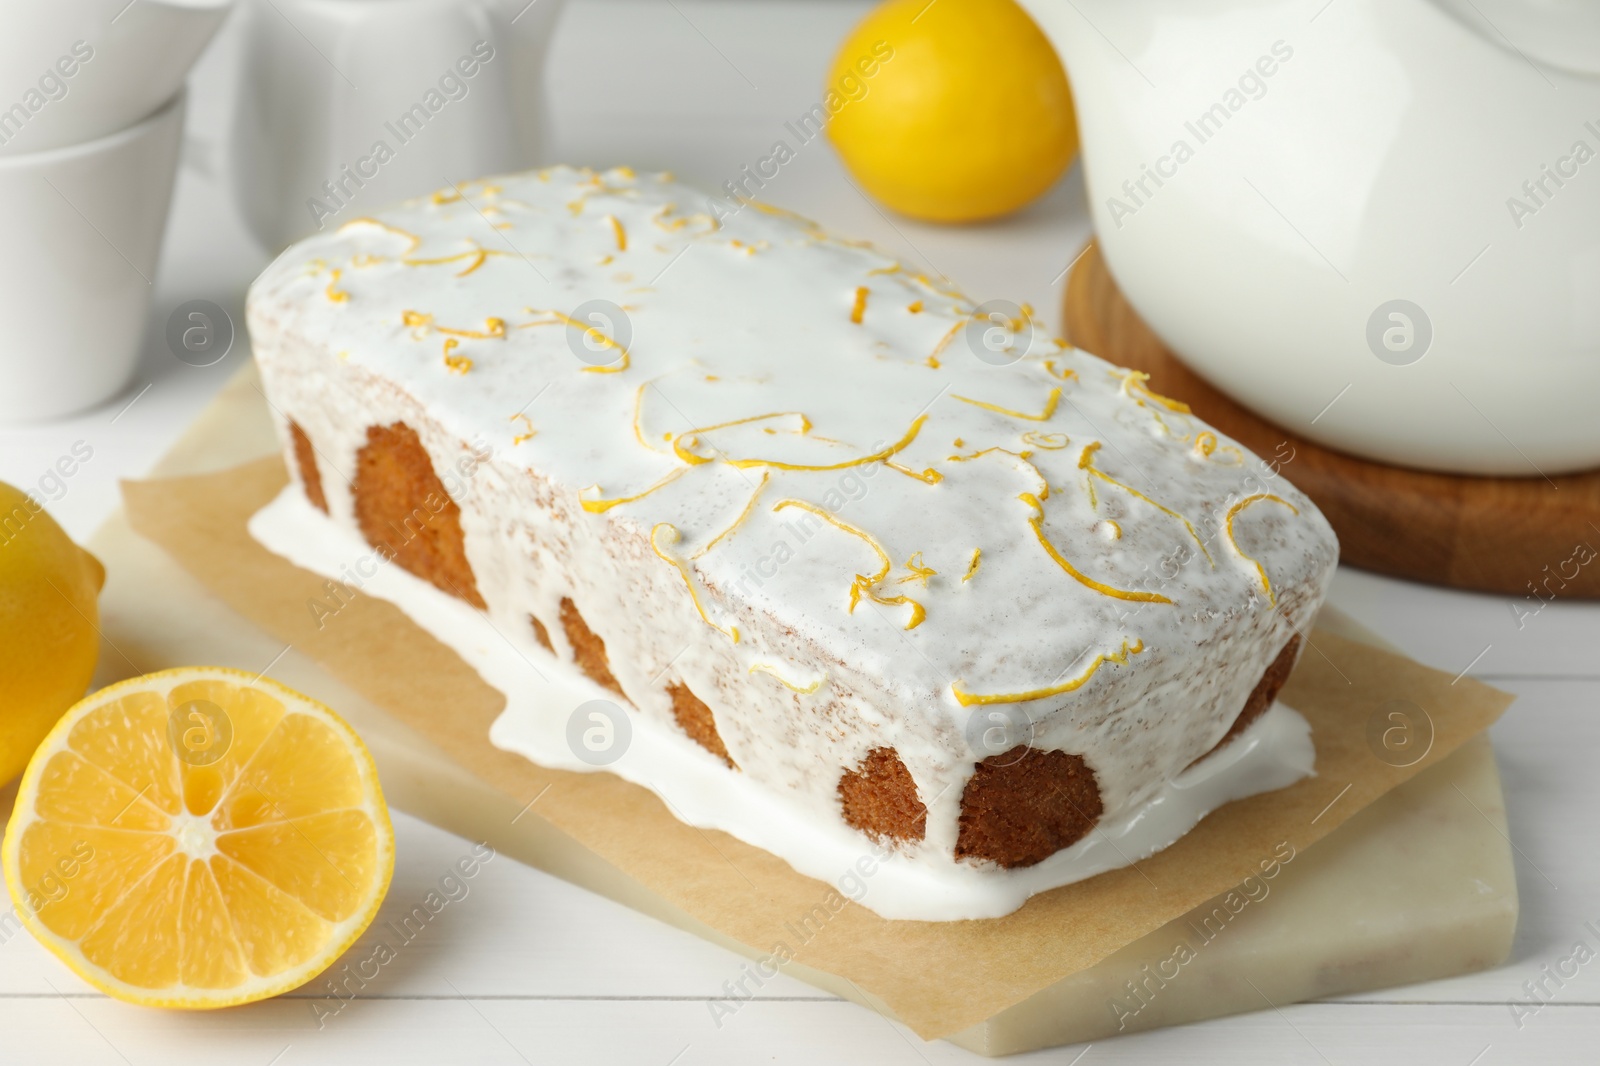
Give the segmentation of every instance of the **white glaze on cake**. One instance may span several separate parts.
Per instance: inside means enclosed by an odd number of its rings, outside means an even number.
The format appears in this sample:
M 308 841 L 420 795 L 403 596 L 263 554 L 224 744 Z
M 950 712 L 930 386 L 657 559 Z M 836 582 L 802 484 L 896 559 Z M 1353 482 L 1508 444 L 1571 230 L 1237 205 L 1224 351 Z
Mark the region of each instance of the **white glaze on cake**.
M 970 920 L 1002 916 L 1022 905 L 1031 895 L 1139 861 L 1183 836 L 1207 813 L 1233 800 L 1288 786 L 1312 772 L 1315 756 L 1308 722 L 1292 708 L 1277 703 L 1221 751 L 1159 787 L 1143 802 L 1101 822 L 1094 833 L 1034 866 L 1007 870 L 992 863 L 954 863 L 921 849 L 899 848 L 886 856 L 837 817 L 820 817 L 788 794 L 759 787 L 686 739 L 673 723 L 640 715 L 616 760 L 599 767 L 577 756 L 568 731 L 572 711 L 615 696 L 541 648 L 514 647 L 488 616 L 392 564 L 380 563 L 359 535 L 316 511 L 293 483 L 251 520 L 250 531 L 259 542 L 305 569 L 360 587 L 360 592 L 392 602 L 429 633 L 455 650 L 507 699 L 491 729 L 490 740 L 543 766 L 578 772 L 608 771 L 656 792 L 676 817 L 698 827 L 721 830 L 782 857 L 799 872 L 836 886 L 839 892 L 886 918 L 926 921 Z M 592 724 L 584 712 L 579 717 L 582 728 Z
M 1144 805 L 1224 734 L 1269 662 L 1320 605 L 1338 553 L 1333 533 L 1311 503 L 1254 457 L 1109 364 L 1060 344 L 1025 322 L 986 326 L 1017 361 L 999 366 L 978 357 L 971 301 L 872 248 L 831 238 L 809 222 L 753 205 L 719 220 L 697 213 L 702 195 L 656 176 L 555 169 L 445 191 L 295 245 L 267 270 L 249 295 L 251 338 L 280 427 L 293 418 L 316 445 L 333 522 L 356 529 L 348 480 L 368 425 L 404 422 L 417 431 L 460 509 L 466 549 L 491 623 L 515 646 L 534 649 L 528 613 L 550 622 L 567 595 L 606 643 L 613 672 L 641 714 L 674 729 L 666 686 L 680 681 L 711 706 L 740 780 L 820 822 L 839 823 L 838 777 L 876 747 L 895 748 L 928 806 L 927 840 L 905 850 L 910 860 L 952 866 L 961 793 L 976 760 L 965 738 L 971 715 L 1006 706 L 1026 711 L 1035 746 L 1080 754 L 1097 777 L 1107 826 Z M 590 363 L 575 357 L 567 316 L 594 299 L 624 308 L 632 337 L 600 341 Z

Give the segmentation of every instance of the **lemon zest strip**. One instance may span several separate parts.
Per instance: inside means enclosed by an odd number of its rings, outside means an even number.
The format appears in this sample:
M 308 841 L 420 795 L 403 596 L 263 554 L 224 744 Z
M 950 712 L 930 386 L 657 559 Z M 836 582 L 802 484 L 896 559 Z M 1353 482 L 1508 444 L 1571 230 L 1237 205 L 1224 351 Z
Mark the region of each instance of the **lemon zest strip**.
M 822 227 L 814 221 L 796 213 L 752 198 L 740 197 L 740 203 L 754 208 L 759 212 L 774 217 L 784 218 L 801 224 L 815 233 L 821 231 Z
M 761 479 L 740 513 L 731 524 L 720 532 L 690 558 L 699 558 L 713 549 L 717 544 L 730 535 L 748 519 L 770 479 L 770 471 L 762 471 Z
M 649 442 L 644 434 L 642 424 L 642 407 L 645 391 L 654 381 L 647 381 L 636 388 L 632 421 L 633 434 L 640 445 L 657 454 L 663 454 Z M 670 439 L 670 433 L 666 436 Z
M 883 464 L 890 469 L 919 481 L 932 485 L 940 483 L 943 479 L 943 474 L 929 467 L 919 473 L 905 466 L 886 459 Z
M 481 330 L 464 329 L 440 326 L 436 324 L 433 315 L 406 309 L 402 314 L 402 322 L 405 326 L 423 329 L 431 327 L 437 332 L 442 334 L 473 339 L 504 339 L 508 333 L 504 319 L 492 316 L 485 319 L 485 328 Z
M 704 622 L 730 638 L 736 645 L 740 640 L 739 632 L 736 626 L 723 627 L 712 621 L 706 611 L 689 571 L 688 565 L 682 560 L 665 552 L 657 543 L 658 534 L 664 529 L 670 532 L 674 544 L 681 536 L 677 528 L 668 523 L 659 523 L 652 528 L 650 535 L 650 546 L 657 556 L 677 569 L 685 584 L 695 608 Z
M 470 371 L 474 365 L 473 360 L 466 356 L 453 353 L 460 343 L 456 338 L 447 338 L 443 345 L 443 360 L 446 366 L 451 372 L 464 375 Z
M 726 459 L 720 460 L 738 469 L 765 467 L 782 470 L 808 472 L 824 472 L 862 466 L 889 459 L 910 445 L 917 437 L 928 416 L 924 414 L 917 417 L 900 440 L 873 453 L 856 459 L 834 464 L 818 465 L 795 464 L 758 458 Z M 686 452 L 678 452 L 689 463 L 706 463 L 714 460 Z M 709 427 L 705 430 L 691 431 L 680 436 L 674 446 L 675 452 L 684 437 L 722 427 Z M 740 421 L 750 421 L 768 416 L 754 416 L 754 418 Z M 925 475 L 920 479 L 928 480 Z
M 604 365 L 586 365 L 581 372 L 604 373 L 617 373 L 629 369 L 631 365 L 631 355 L 626 347 L 596 327 L 577 320 L 559 311 L 527 309 L 536 314 L 547 314 L 554 317 L 550 323 L 527 323 L 517 328 L 525 328 L 529 326 L 559 322 L 580 330 L 587 336 L 591 337 L 603 346 L 621 352 L 621 358 L 617 363 Z
M 490 256 L 504 256 L 510 253 L 494 249 L 486 249 L 472 242 L 476 247 L 454 255 L 424 258 L 416 258 L 402 257 L 401 262 L 408 266 L 421 266 L 440 265 L 459 262 L 465 259 L 472 259 L 471 264 L 455 274 L 459 277 L 469 275 L 481 267 Z
M 1202 431 L 1193 437 L 1193 451 L 1198 457 L 1221 463 L 1218 456 L 1231 455 L 1234 460 L 1223 465 L 1242 465 L 1244 461 L 1244 454 L 1241 449 L 1231 445 L 1222 445 L 1214 432 Z M 1175 436 L 1156 413 L 1152 411 L 1162 429 L 1170 435 Z M 1179 438 L 1180 443 L 1186 441 L 1187 437 Z
M 696 213 L 671 219 L 667 218 L 677 211 L 676 203 L 669 203 L 657 210 L 652 216 L 652 223 L 669 232 L 676 232 L 697 221 L 703 221 L 709 224 L 708 228 L 698 235 L 702 236 L 719 231 L 722 224 L 714 217 L 705 213 Z
M 887 577 L 893 565 L 883 546 L 870 533 L 836 516 L 822 507 L 803 500 L 788 498 L 775 503 L 772 510 L 776 512 L 791 507 L 797 507 L 813 514 L 866 544 L 877 556 L 881 566 L 873 575 L 856 574 L 850 586 L 849 613 L 853 613 L 863 594 L 873 601 L 886 606 L 910 605 L 912 613 L 904 628 L 909 630 L 921 624 L 927 613 L 920 603 L 906 596 L 883 596 L 873 591 L 873 587 Z
M 964 455 L 953 455 L 946 457 L 953 462 L 965 462 L 975 460 L 991 453 L 1000 453 L 1014 457 L 1023 464 L 1039 479 L 1040 487 L 1037 494 L 1040 499 L 1048 498 L 1050 491 L 1048 481 L 1044 475 L 1031 460 L 1032 452 L 1019 452 L 999 446 L 995 446 Z
M 1172 600 L 1158 593 L 1118 589 L 1089 577 L 1078 570 L 1064 557 L 1048 538 L 1042 529 L 1043 513 L 1042 504 L 1033 494 L 1025 493 L 1018 497 L 1036 512 L 1029 520 L 1029 524 L 1039 542 L 1049 556 L 1070 576 L 1081 584 L 1108 597 L 1134 602 L 1173 604 Z
M 1187 404 L 1156 393 L 1143 384 L 1150 379 L 1150 374 L 1139 371 L 1129 370 L 1124 374 L 1118 375 L 1121 379 L 1121 389 L 1124 394 L 1141 406 L 1145 406 L 1146 399 L 1170 411 L 1185 414 L 1192 414 L 1191 408 Z
M 673 451 L 680 460 L 691 465 L 702 465 L 716 461 L 688 450 L 687 443 L 699 443 L 702 436 L 726 428 L 779 418 L 794 417 L 800 419 L 799 435 L 806 435 L 812 427 L 811 421 L 801 412 L 789 411 L 755 415 L 687 430 L 673 439 Z
M 1247 554 L 1238 546 L 1233 533 L 1233 523 L 1236 516 L 1250 505 L 1262 501 L 1271 501 L 1285 506 L 1298 517 L 1299 511 L 1292 503 L 1274 494 L 1258 493 L 1245 498 L 1232 506 L 1227 512 L 1225 520 L 1225 528 L 1229 543 L 1235 553 L 1242 559 L 1254 566 L 1260 579 L 1263 589 L 1269 597 L 1269 603 L 1275 607 L 1275 595 L 1264 567 L 1256 560 Z
M 338 233 L 343 233 L 355 227 L 362 226 L 372 226 L 408 240 L 410 244 L 406 251 L 402 253 L 402 258 L 413 252 L 423 244 L 423 238 L 410 232 L 371 217 L 361 217 L 350 221 L 340 226 Z
M 838 517 L 824 508 L 808 501 L 792 498 L 786 498 L 775 503 L 771 509 L 776 512 L 792 507 L 797 507 L 815 515 L 844 532 L 859 539 L 873 551 L 880 563 L 880 568 L 871 579 L 873 584 L 886 577 L 893 565 L 888 554 L 879 541 L 868 532 Z
M 582 499 L 580 493 L 580 504 L 587 513 L 603 513 L 619 505 L 634 502 L 666 486 L 687 472 L 688 468 L 678 467 L 641 492 L 630 496 L 604 499 Z M 592 485 L 582 491 L 599 491 L 599 486 Z
M 946 332 L 926 359 L 925 364 L 936 369 L 941 366 L 938 356 L 942 354 L 955 337 L 968 323 L 967 318 L 958 321 Z M 921 301 L 916 301 L 916 307 L 920 310 Z
M 1053 387 L 1041 414 L 1034 415 L 1002 407 L 998 405 L 952 393 L 952 398 L 987 410 L 1029 421 L 1042 422 L 1048 421 L 1053 415 L 1057 407 L 1061 394 L 1060 387 Z
M 861 324 L 864 316 L 869 290 L 866 286 L 858 286 L 855 291 L 854 302 L 850 316 L 850 321 L 854 324 Z
M 1091 478 L 1096 478 L 1121 489 L 1183 523 L 1187 531 L 1214 570 L 1215 561 L 1190 520 L 1183 515 L 1157 501 L 1149 496 L 1101 471 L 1093 465 L 1093 454 L 1100 446 L 1098 441 L 1086 447 L 1080 459 L 1079 467 L 1084 470 Z M 1090 486 L 1090 497 L 1091 507 L 1096 505 L 1091 481 Z
M 799 694 L 808 695 L 816 692 L 821 686 L 824 678 L 819 678 L 805 686 L 799 686 L 783 677 L 775 665 L 762 661 L 753 664 L 749 669 L 749 674 L 764 673 L 770 675 L 785 687 Z
M 981 564 L 982 548 L 974 548 L 967 570 L 961 580 L 964 583 L 971 579 L 978 571 Z
M 1144 648 L 1142 641 L 1135 641 L 1131 647 L 1126 637 L 1119 650 L 1110 654 L 1100 653 L 1082 674 L 1061 684 L 1022 692 L 985 694 L 973 693 L 962 688 L 960 681 L 953 682 L 951 688 L 957 700 L 962 706 L 985 705 L 1031 701 L 1072 692 L 1086 684 L 1097 673 L 1101 666 L 1109 662 L 1125 666 L 1131 656 L 1142 652 Z
M 912 613 L 903 628 L 907 630 L 914 629 L 924 621 L 926 616 L 926 611 L 922 604 L 911 598 L 903 595 L 891 596 L 884 596 L 874 592 L 870 587 L 860 586 L 859 592 L 875 602 L 885 606 L 910 606 Z
M 920 581 L 923 587 L 927 587 L 929 578 L 937 575 L 938 571 L 925 565 L 922 560 L 922 552 L 918 551 L 910 556 L 905 565 L 905 569 L 909 572 L 907 577 L 899 579 L 898 584 L 903 584 L 915 581 Z

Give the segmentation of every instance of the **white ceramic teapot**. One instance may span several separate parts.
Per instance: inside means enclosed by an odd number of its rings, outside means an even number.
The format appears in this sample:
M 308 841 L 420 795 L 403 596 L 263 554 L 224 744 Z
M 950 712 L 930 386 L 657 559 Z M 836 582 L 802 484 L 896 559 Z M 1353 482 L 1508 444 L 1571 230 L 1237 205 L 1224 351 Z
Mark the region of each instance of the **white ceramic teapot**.
M 1460 473 L 1539 476 L 1600 466 L 1600 5 L 1584 0 L 1022 0 L 1061 53 L 1076 94 L 1091 208 L 1105 259 L 1130 302 L 1173 349 L 1211 381 L 1273 422 L 1329 446 L 1389 463 Z
M 527 167 L 537 162 L 544 121 L 543 60 L 562 0 L 252 0 L 244 5 L 246 49 L 233 132 L 232 172 L 236 193 L 249 228 L 274 252 L 300 237 L 373 211 L 392 201 L 441 189 L 448 184 Z

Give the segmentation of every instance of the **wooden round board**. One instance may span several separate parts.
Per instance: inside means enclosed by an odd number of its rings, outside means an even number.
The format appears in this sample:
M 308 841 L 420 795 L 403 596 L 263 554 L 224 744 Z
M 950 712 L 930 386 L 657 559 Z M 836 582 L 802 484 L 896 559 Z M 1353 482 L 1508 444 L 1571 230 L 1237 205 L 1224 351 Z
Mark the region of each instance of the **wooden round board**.
M 1471 477 L 1439 474 L 1388 466 L 1336 452 L 1269 423 L 1223 394 L 1180 361 L 1144 323 L 1122 295 L 1093 242 L 1072 268 L 1064 300 L 1065 333 L 1072 344 L 1117 364 L 1149 373 L 1152 389 L 1190 404 L 1194 413 L 1264 457 L 1279 461 L 1289 479 L 1318 503 L 1340 537 L 1342 562 L 1367 570 L 1442 585 L 1495 592 L 1543 601 L 1558 597 L 1600 597 L 1600 541 L 1600 472 L 1544 478 Z

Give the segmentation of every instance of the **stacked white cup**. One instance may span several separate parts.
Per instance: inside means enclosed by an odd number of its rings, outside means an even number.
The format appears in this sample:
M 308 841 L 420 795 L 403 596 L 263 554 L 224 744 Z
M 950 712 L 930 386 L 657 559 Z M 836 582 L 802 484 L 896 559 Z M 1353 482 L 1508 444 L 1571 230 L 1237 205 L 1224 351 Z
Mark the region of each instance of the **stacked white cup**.
M 53 418 L 95 405 L 121 390 L 132 375 L 142 338 L 181 145 L 185 77 L 227 13 L 231 0 L 32 0 L 0 11 L 0 338 L 0 423 Z

